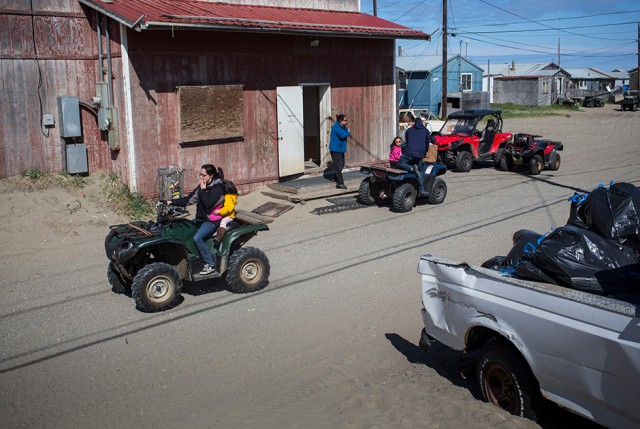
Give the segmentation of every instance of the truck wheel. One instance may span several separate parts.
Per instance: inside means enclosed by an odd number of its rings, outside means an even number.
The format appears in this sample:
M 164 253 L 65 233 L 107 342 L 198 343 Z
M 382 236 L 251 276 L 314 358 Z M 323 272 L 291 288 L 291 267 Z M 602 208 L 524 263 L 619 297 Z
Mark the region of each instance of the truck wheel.
M 434 184 L 433 188 L 430 193 L 428 199 L 429 204 L 441 204 L 445 200 L 447 192 L 447 187 L 445 182 L 440 178 L 436 178 Z
M 532 175 L 539 175 L 543 168 L 543 162 L 542 157 L 538 155 L 535 155 L 529 159 L 529 173 Z
M 478 362 L 476 374 L 477 380 L 483 399 L 515 415 L 527 418 L 536 421 L 538 412 L 540 393 L 538 385 L 525 360 L 512 349 L 510 345 L 501 340 L 491 340 L 484 348 Z
M 258 291 L 267 286 L 270 272 L 270 265 L 267 256 L 259 249 L 251 247 L 244 247 L 235 251 L 229 258 L 229 262 L 226 274 L 226 280 L 230 291 L 234 293 L 248 293 Z
M 555 152 L 554 152 L 550 154 L 549 163 L 549 170 L 553 171 L 557 171 L 560 167 L 561 163 L 561 158 L 559 153 Z
M 117 294 L 131 294 L 131 283 L 124 280 L 119 273 L 112 262 L 110 262 L 107 270 L 107 274 L 108 280 L 112 287 L 112 291 Z
M 156 262 L 148 265 L 141 269 L 136 275 L 133 280 L 132 287 L 132 296 L 140 310 L 146 312 L 155 312 L 164 310 L 172 307 L 176 304 L 182 289 L 182 281 L 178 273 L 174 267 L 166 263 Z
M 417 195 L 417 190 L 411 183 L 405 183 L 397 187 L 393 195 L 393 199 L 392 204 L 393 209 L 398 212 L 407 212 L 411 211 L 415 204 Z
M 455 159 L 455 163 L 456 169 L 460 172 L 468 172 L 471 170 L 473 162 L 472 156 L 469 152 L 463 151 L 457 154 Z
M 633 112 L 637 111 L 637 105 L 635 104 L 633 104 L 631 108 L 631 111 L 635 111 Z
M 357 200 L 360 204 L 367 205 L 373 205 L 375 202 L 374 198 L 371 195 L 371 188 L 369 179 L 367 178 L 362 181 L 360 185 Z

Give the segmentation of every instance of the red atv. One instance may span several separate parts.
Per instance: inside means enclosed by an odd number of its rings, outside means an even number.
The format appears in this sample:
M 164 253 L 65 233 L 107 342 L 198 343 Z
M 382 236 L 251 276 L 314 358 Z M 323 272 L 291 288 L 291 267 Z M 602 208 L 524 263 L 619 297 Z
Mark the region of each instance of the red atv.
M 556 171 L 560 168 L 561 158 L 558 152 L 563 150 L 563 144 L 559 142 L 553 141 L 546 139 L 541 139 L 542 135 L 536 135 L 523 133 L 519 133 L 514 135 L 513 141 L 508 144 L 499 165 L 499 169 L 512 171 L 515 165 L 521 165 L 526 168 L 530 174 L 535 175 L 539 174 L 543 169 L 547 168 L 552 171 Z
M 480 109 L 459 110 L 449 115 L 440 132 L 433 133 L 438 149 L 438 154 L 442 162 L 455 165 L 455 169 L 460 172 L 469 172 L 476 161 L 489 161 L 499 168 L 507 142 L 511 141 L 512 133 L 502 133 L 503 120 L 501 116 L 502 110 Z

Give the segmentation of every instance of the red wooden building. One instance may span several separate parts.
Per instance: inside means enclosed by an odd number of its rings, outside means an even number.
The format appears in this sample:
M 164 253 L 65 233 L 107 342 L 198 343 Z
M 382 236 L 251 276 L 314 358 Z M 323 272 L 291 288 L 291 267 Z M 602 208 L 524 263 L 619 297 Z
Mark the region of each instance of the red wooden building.
M 158 195 L 157 169 L 175 164 L 185 169 L 186 187 L 196 185 L 196 171 L 202 163 L 212 162 L 245 191 L 303 174 L 305 161 L 313 160 L 320 167 L 327 166 L 330 128 L 337 113 L 348 114 L 352 133 L 346 160 L 349 166 L 385 159 L 395 131 L 396 105 L 394 50 L 396 38 L 428 39 L 428 35 L 357 11 L 358 0 L 246 0 L 229 4 L 212 1 L 156 0 L 0 0 L 0 72 L 2 99 L 0 106 L 0 177 L 8 177 L 35 166 L 48 171 L 91 172 L 100 170 L 118 173 L 131 188 L 150 196 Z

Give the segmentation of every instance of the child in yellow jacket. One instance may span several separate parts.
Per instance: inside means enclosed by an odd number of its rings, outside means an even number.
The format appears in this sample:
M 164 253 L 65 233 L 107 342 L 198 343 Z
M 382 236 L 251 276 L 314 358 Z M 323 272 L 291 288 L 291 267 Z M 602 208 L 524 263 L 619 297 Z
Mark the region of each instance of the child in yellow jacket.
M 223 184 L 224 188 L 224 204 L 218 209 L 214 210 L 214 213 L 223 217 L 217 230 L 214 240 L 218 243 L 220 243 L 226 231 L 228 225 L 235 217 L 235 205 L 237 204 L 238 194 L 237 188 L 235 186 L 231 181 L 224 180 Z

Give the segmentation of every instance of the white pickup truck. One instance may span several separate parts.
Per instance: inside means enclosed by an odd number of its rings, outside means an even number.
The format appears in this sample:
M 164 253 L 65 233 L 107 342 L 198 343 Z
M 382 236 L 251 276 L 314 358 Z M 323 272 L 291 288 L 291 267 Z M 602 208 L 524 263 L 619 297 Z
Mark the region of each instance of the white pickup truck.
M 536 420 L 543 397 L 602 425 L 612 428 L 640 428 L 640 306 L 572 289 L 508 277 L 496 271 L 444 259 L 426 254 L 419 261 L 418 271 L 421 275 L 424 329 L 420 340 L 420 348 L 426 352 L 435 340 L 453 349 L 477 356 L 475 377 L 484 399 L 514 414 Z

